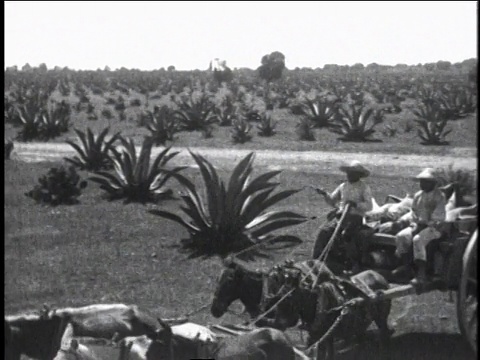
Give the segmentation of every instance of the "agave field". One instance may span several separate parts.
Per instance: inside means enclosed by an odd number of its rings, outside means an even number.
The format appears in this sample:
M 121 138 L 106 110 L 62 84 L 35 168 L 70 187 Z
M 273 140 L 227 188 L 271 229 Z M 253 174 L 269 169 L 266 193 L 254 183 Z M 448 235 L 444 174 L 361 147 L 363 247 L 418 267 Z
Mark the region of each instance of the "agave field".
M 5 71 L 4 85 L 5 157 L 5 312 L 15 312 L 44 303 L 62 307 L 115 302 L 134 303 L 162 317 L 180 317 L 210 301 L 222 264 L 218 259 L 259 245 L 254 257 L 244 257 L 265 268 L 288 257 L 309 259 L 316 232 L 330 209 L 318 198 L 301 189 L 310 184 L 333 190 L 344 178 L 335 174 L 255 165 L 255 150 L 318 151 L 346 153 L 388 153 L 392 155 L 457 155 L 458 148 L 477 148 L 477 107 L 476 58 L 448 66 L 444 62 L 413 66 L 344 66 L 330 65 L 320 69 L 268 69 L 263 65 L 258 70 L 236 69 L 227 72 L 158 70 L 154 71 L 124 70 L 73 71 L 67 68 L 10 68 Z M 417 303 L 410 297 L 394 303 L 391 320 L 398 331 L 392 343 L 393 359 L 405 358 L 405 349 L 412 350 L 406 358 L 421 359 L 426 352 L 440 359 L 468 359 L 455 322 L 454 305 L 446 305 L 445 293 L 424 294 Z M 18 142 L 47 142 L 62 143 L 76 154 L 59 162 L 25 163 L 14 157 Z M 368 179 L 377 199 L 413 192 L 415 184 L 405 176 L 382 174 Z M 443 169 L 442 182 L 459 182 L 465 194 L 476 194 L 474 173 L 439 163 L 430 165 Z M 244 149 L 246 155 L 225 161 L 198 152 L 203 148 Z M 178 160 L 181 146 L 191 148 L 187 155 L 196 166 L 187 167 Z M 191 320 L 204 324 L 213 322 L 207 311 L 194 315 Z M 241 312 L 226 314 L 226 322 L 238 323 L 246 318 Z M 416 341 L 425 346 L 417 354 L 411 344 Z
M 226 147 L 239 147 L 253 149 L 319 150 L 340 151 L 370 151 L 408 153 L 423 152 L 441 154 L 448 152 L 448 146 L 476 146 L 476 116 L 477 94 L 476 79 L 471 76 L 476 67 L 476 60 L 472 59 L 448 67 L 423 65 L 413 66 L 326 66 L 322 69 L 304 69 L 284 70 L 277 79 L 265 79 L 259 76 L 259 71 L 245 69 L 233 70 L 225 81 L 209 71 L 146 71 L 122 69 L 118 70 L 76 71 L 65 69 L 46 70 L 45 68 L 9 69 L 5 71 L 4 119 L 7 138 L 23 141 L 49 141 L 62 142 L 73 137 L 75 128 L 82 131 L 90 129 L 97 134 L 107 127 L 133 139 L 138 146 L 146 135 L 153 137 L 155 145 Z

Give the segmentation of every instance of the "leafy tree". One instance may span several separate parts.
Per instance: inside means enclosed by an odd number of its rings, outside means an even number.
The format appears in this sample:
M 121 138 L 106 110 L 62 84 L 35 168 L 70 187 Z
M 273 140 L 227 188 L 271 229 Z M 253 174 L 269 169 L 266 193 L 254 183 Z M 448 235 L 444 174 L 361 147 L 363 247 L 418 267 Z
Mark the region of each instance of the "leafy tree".
M 261 60 L 261 65 L 258 69 L 260 78 L 264 79 L 268 82 L 281 78 L 283 70 L 285 69 L 285 56 L 281 52 L 275 51 L 270 54 L 264 55 Z

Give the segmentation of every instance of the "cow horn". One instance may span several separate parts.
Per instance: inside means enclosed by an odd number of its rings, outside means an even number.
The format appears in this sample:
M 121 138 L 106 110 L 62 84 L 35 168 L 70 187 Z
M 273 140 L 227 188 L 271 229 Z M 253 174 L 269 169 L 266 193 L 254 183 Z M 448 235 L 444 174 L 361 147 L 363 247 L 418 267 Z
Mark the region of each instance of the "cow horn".
M 224 257 L 223 262 L 224 266 L 228 267 L 234 264 L 234 260 L 232 256 L 229 256 L 225 258 Z
M 162 328 L 166 329 L 170 328 L 170 326 L 159 318 L 158 316 L 157 319 L 157 320 Z

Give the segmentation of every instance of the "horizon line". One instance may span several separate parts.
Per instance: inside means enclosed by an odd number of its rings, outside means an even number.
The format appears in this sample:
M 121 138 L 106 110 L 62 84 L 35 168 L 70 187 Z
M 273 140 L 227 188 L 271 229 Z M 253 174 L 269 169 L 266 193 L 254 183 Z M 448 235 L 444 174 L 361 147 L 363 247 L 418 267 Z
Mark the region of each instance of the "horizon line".
M 27 65 L 33 68 L 37 68 L 44 64 L 45 64 L 48 70 L 55 70 L 55 68 L 69 69 L 75 71 L 97 71 L 99 70 L 104 71 L 106 67 L 110 68 L 110 71 L 116 71 L 122 69 L 144 71 L 157 71 L 163 69 L 167 70 L 171 66 L 175 67 L 175 71 L 205 71 L 209 70 L 209 66 L 207 66 L 203 69 L 198 68 L 190 69 L 178 69 L 172 64 L 166 66 L 162 66 L 158 68 L 146 69 L 137 68 L 133 67 L 129 68 L 123 66 L 112 69 L 109 65 L 105 65 L 103 68 L 97 67 L 96 69 L 88 68 L 72 68 L 67 65 L 65 66 L 55 65 L 50 67 L 44 62 L 38 63 L 38 65 L 33 65 L 27 62 L 23 65 L 4 65 L 4 71 L 16 67 L 21 71 L 21 68 Z M 454 62 L 447 60 L 440 60 L 429 62 L 419 62 L 415 64 L 398 63 L 394 65 L 388 64 L 382 64 L 374 62 L 366 64 L 360 62 L 356 62 L 352 64 L 347 64 L 325 63 L 321 66 L 313 67 L 305 66 L 299 67 L 301 66 L 289 67 L 285 66 L 285 70 L 306 69 L 322 69 L 326 66 L 352 67 L 356 65 L 361 65 L 365 67 L 369 65 L 375 64 L 382 67 L 395 67 L 400 65 L 403 66 L 413 67 L 421 65 L 422 66 L 429 64 L 436 64 L 439 62 L 448 62 L 452 65 L 459 64 L 474 60 L 478 62 L 478 57 L 472 57 L 463 60 Z M 242 67 L 230 67 L 226 66 L 232 70 L 239 70 L 241 69 L 256 70 L 262 65 L 259 65 L 255 68 L 251 68 L 246 66 Z

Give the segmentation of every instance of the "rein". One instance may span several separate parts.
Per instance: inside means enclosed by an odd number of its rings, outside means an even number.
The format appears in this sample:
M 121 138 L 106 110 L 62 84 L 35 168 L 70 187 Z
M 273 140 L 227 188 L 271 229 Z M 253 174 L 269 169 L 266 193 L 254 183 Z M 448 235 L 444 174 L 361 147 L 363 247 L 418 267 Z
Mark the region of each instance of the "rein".
M 320 255 L 318 259 L 321 261 L 321 267 L 325 267 L 325 261 L 328 256 L 328 254 L 332 247 L 334 240 L 337 236 L 341 226 L 346 216 L 350 209 L 350 205 L 348 203 L 344 209 L 342 213 L 341 217 L 338 222 L 334 232 Z M 270 313 L 283 301 L 297 289 L 294 287 L 287 292 L 278 300 L 266 311 L 247 323 L 247 326 L 253 324 L 266 317 Z M 233 254 L 232 257 L 236 257 L 236 256 L 262 244 L 267 240 L 271 240 L 267 238 L 261 241 L 246 248 L 238 252 Z M 272 271 L 274 267 L 273 267 L 267 272 L 262 274 L 263 278 L 262 289 L 265 290 L 265 287 L 268 287 L 268 274 Z M 315 267 L 313 267 L 301 278 L 300 283 L 304 281 L 314 273 Z M 261 302 L 264 300 L 265 292 L 263 290 L 262 292 Z M 316 282 L 313 285 L 314 288 L 316 286 Z M 280 290 L 284 289 L 283 285 Z M 281 292 L 279 291 L 277 294 Z

